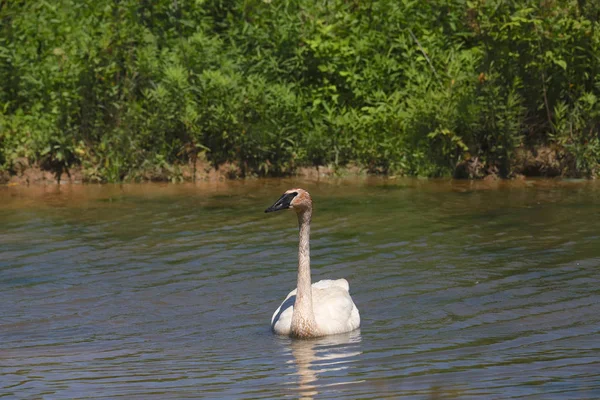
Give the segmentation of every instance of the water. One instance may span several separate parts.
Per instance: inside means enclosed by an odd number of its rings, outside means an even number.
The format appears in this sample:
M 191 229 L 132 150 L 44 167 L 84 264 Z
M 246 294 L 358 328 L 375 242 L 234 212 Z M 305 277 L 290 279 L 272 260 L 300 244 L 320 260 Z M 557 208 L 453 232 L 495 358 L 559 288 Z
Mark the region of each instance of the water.
M 0 397 L 26 399 L 116 398 L 139 399 L 226 398 L 489 398 L 600 398 L 600 184 L 593 182 L 530 181 L 506 183 L 366 180 L 361 182 L 304 182 L 280 180 L 188 185 L 84 186 L 35 188 L 0 187 Z M 298 229 L 292 212 L 262 213 L 284 190 L 299 185 L 311 191 L 315 202 L 312 235 L 313 279 L 347 277 L 354 300 L 361 312 L 362 328 L 350 334 L 308 341 L 295 341 L 270 334 L 270 316 L 294 285 Z

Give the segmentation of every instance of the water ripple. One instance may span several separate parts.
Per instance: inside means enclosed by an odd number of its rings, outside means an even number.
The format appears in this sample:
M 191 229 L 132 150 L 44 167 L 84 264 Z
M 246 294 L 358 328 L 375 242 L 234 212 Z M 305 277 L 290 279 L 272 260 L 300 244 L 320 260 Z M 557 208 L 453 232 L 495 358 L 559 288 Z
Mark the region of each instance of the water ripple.
M 538 183 L 491 187 L 476 184 L 411 181 L 393 183 L 375 180 L 358 185 L 304 182 L 317 202 L 312 239 L 313 279 L 347 277 L 363 320 L 360 332 L 301 342 L 274 336 L 268 331 L 271 314 L 294 286 L 297 232 L 292 214 L 263 215 L 262 210 L 288 186 L 299 186 L 296 182 L 257 181 L 205 188 L 201 186 L 89 186 L 39 193 L 36 189 L 0 188 L 0 279 L 0 398 L 78 398 L 328 398 L 600 398 L 600 239 L 597 215 L 598 186 Z

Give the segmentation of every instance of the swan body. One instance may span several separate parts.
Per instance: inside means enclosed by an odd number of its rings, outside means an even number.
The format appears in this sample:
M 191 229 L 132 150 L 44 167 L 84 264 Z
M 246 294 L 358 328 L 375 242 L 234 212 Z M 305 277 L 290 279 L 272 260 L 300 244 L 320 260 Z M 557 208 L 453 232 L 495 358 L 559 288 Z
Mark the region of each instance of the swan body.
M 349 293 L 349 285 L 346 279 L 340 279 L 336 280 L 322 280 L 312 284 L 313 311 L 315 316 L 315 320 L 319 331 L 317 336 L 329 335 L 347 332 L 357 329 L 360 325 L 360 317 L 359 312 L 352 299 Z M 282 303 L 275 312 L 271 320 L 271 329 L 275 334 L 290 336 L 291 332 L 291 326 L 297 289 L 290 292 Z
M 311 284 L 309 246 L 310 224 L 312 213 L 312 201 L 308 192 L 302 189 L 292 189 L 285 192 L 274 205 L 268 208 L 266 212 L 277 211 L 285 209 L 293 209 L 297 213 L 299 224 L 298 281 L 297 288 L 290 292 L 273 315 L 271 322 L 271 330 L 277 334 L 300 338 L 308 338 L 336 334 L 353 331 L 360 326 L 360 314 L 349 293 L 349 285 L 346 279 L 330 280 L 324 280 Z

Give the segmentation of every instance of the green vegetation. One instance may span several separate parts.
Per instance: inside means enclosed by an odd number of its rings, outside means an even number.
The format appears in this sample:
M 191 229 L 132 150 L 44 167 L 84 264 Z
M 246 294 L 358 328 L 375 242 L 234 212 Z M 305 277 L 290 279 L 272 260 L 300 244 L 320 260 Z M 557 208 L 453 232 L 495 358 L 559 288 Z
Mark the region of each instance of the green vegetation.
M 299 1 L 251 0 L 108 0 L 0 1 L 0 169 L 11 171 L 23 159 L 59 173 L 77 165 L 91 181 L 136 180 L 155 170 L 170 178 L 177 177 L 178 167 L 204 158 L 216 166 L 228 161 L 239 166 L 242 174 L 277 175 L 289 173 L 299 166 L 357 163 L 371 172 L 429 176 L 448 176 L 461 164 L 467 177 L 493 172 L 506 177 L 515 172 L 529 150 L 550 149 L 560 175 L 593 176 L 599 171 L 600 155 L 600 3 L 585 0 L 361 1 L 353 0 Z

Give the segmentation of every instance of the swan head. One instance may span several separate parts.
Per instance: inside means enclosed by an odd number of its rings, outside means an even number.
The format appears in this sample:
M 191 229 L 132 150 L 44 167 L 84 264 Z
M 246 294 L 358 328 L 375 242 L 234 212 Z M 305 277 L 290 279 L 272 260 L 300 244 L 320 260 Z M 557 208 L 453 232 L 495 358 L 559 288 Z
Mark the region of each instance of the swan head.
M 308 209 L 312 208 L 312 200 L 309 193 L 305 190 L 298 188 L 287 190 L 272 206 L 271 206 L 265 210 L 266 213 L 271 212 L 278 211 L 286 209 L 292 209 L 297 212 L 302 212 Z

